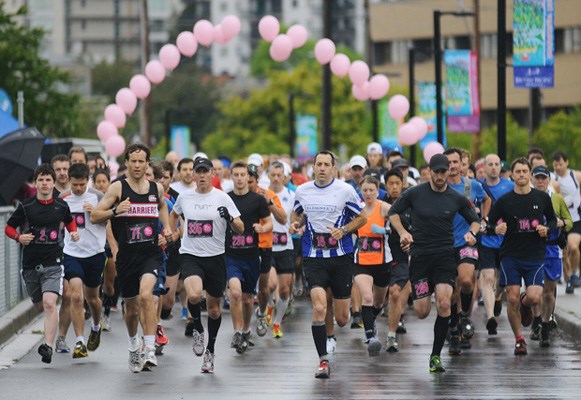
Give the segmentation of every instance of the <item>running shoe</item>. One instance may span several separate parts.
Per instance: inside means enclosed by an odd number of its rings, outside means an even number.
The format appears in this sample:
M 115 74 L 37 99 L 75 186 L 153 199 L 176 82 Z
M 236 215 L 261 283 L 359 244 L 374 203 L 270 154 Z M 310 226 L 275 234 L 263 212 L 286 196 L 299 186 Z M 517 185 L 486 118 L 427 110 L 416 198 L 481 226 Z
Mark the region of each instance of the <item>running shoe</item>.
M 102 316 L 103 327 L 103 331 L 110 332 L 111 332 L 111 324 L 110 317 L 105 315 Z
M 495 300 L 493 312 L 495 317 L 497 317 L 501 315 L 502 309 L 502 295 L 499 295 Z
M 283 337 L 283 333 L 279 324 L 273 324 L 272 329 L 272 334 L 273 338 L 277 338 L 278 339 Z
M 100 344 L 100 339 L 101 333 L 103 329 L 103 325 L 101 322 L 99 325 L 99 330 L 94 332 L 92 328 L 87 342 L 87 346 L 86 346 L 89 351 L 96 351 Z
M 271 326 L 273 322 L 274 308 L 273 306 L 267 305 L 265 315 L 265 319 L 268 326 Z
M 249 348 L 250 347 L 254 347 L 255 345 L 255 341 L 253 333 L 250 331 L 242 334 L 245 336 L 245 337 L 248 343 Z
M 498 324 L 495 317 L 491 317 L 487 322 L 486 326 L 489 335 L 496 335 L 497 333 L 497 328 Z
M 258 336 L 262 337 L 266 334 L 268 327 L 267 323 L 266 322 L 265 316 L 258 316 L 257 319 L 256 331 L 258 335 Z
M 532 329 L 531 327 L 530 338 L 531 340 L 538 341 L 541 339 L 541 324 L 538 324 L 534 325 L 534 323 Z
M 55 347 L 55 351 L 58 353 L 70 353 L 70 348 L 67 346 L 66 341 L 64 336 L 59 336 L 56 341 Z
M 575 274 L 574 273 L 571 277 L 571 282 L 574 288 L 580 288 L 581 286 L 581 280 L 579 276 Z
M 459 326 L 462 337 L 468 339 L 472 338 L 474 334 L 474 328 L 471 319 L 467 316 L 462 315 L 460 318 L 459 322 Z
M 48 344 L 44 343 L 43 344 L 39 346 L 38 351 L 39 355 L 43 358 L 41 358 L 42 362 L 49 364 L 51 363 L 52 359 L 53 350 L 52 349 Z
M 396 329 L 396 333 L 401 334 L 405 334 L 407 333 L 407 329 L 406 329 L 404 320 L 402 315 Z
M 242 354 L 246 351 L 248 346 L 248 342 L 243 339 L 243 335 L 241 331 L 238 331 L 234 334 L 232 342 L 233 346 L 238 354 Z
M 294 306 L 294 299 L 292 296 L 289 300 L 287 307 L 284 314 L 283 319 L 287 317 L 292 314 Z
M 449 354 L 452 355 L 460 355 L 462 351 L 460 344 L 460 339 L 459 334 L 455 333 L 457 334 L 452 334 L 450 335 L 449 346 Z
M 388 337 L 386 343 L 386 351 L 392 353 L 398 352 L 399 350 L 399 345 L 397 341 L 396 337 Z
M 556 330 L 558 326 L 556 319 L 554 314 L 552 314 L 548 323 L 550 329 L 552 330 Z
M 296 280 L 294 285 L 293 288 L 293 294 L 295 297 L 299 297 L 303 296 L 304 292 L 302 281 L 301 283 L 300 280 Z
M 524 292 L 520 294 L 520 301 L 519 299 L 520 306 L 521 322 L 524 327 L 527 327 L 531 325 L 533 317 L 532 315 L 532 311 L 530 307 L 530 306 L 525 305 L 524 302 L 526 296 L 526 292 Z
M 465 336 L 460 336 L 460 348 L 463 349 L 470 349 L 472 346 L 470 339 L 463 337 Z
M 162 325 L 158 324 L 157 326 L 155 338 L 155 342 L 156 346 L 164 346 L 168 344 L 169 344 L 169 340 L 167 336 L 166 336 Z
M 180 319 L 183 321 L 187 321 L 188 319 L 188 311 L 186 307 L 183 307 L 182 310 Z
M 327 360 L 322 360 L 315 374 L 315 378 L 320 379 L 326 379 L 330 378 L 330 368 L 329 361 Z
M 128 362 L 129 370 L 134 373 L 138 373 L 142 371 L 143 367 L 143 363 L 142 362 L 143 360 L 139 347 L 134 351 L 129 351 L 129 358 Z
M 430 358 L 429 367 L 429 371 L 433 373 L 438 372 L 436 373 L 445 372 L 445 369 L 441 361 L 441 360 L 440 356 L 436 355 L 432 355 Z
M 203 361 L 201 369 L 202 374 L 203 373 L 214 373 L 214 357 L 215 359 L 214 353 L 212 353 L 208 350 L 206 349 L 203 356 Z
M 540 347 L 546 348 L 551 346 L 550 334 L 551 326 L 550 328 L 550 323 L 543 323 L 541 327 L 540 340 Z
M 193 335 L 194 327 L 194 323 L 192 318 L 188 318 L 185 329 L 185 336 L 190 337 Z
M 524 339 L 519 339 L 521 340 L 516 341 L 514 352 L 515 355 L 525 355 L 527 354 L 527 350 L 526 343 Z
M 332 354 L 336 351 L 337 343 L 335 336 L 330 338 L 327 338 L 326 349 L 328 354 Z
M 155 353 L 155 347 L 152 347 L 146 346 L 144 350 L 142 355 L 143 361 L 143 366 L 142 370 L 147 371 L 151 370 L 153 366 L 155 368 L 158 364 L 157 359 Z
M 570 278 L 566 280 L 566 286 L 565 293 L 568 294 L 574 294 L 574 291 L 575 287 L 572 282 L 571 278 Z
M 195 355 L 199 357 L 203 355 L 204 354 L 205 344 L 204 332 L 199 332 L 195 329 L 193 332 L 193 342 L 192 349 Z
M 83 358 L 88 357 L 88 354 L 87 347 L 82 341 L 78 341 L 75 346 L 73 353 L 72 358 L 76 359 L 77 358 Z
M 367 345 L 368 355 L 371 357 L 375 357 L 379 355 L 381 350 L 381 342 L 375 337 L 371 337 Z
M 351 329 L 360 329 L 364 327 L 363 321 L 362 318 L 361 313 L 354 313 L 352 317 Z

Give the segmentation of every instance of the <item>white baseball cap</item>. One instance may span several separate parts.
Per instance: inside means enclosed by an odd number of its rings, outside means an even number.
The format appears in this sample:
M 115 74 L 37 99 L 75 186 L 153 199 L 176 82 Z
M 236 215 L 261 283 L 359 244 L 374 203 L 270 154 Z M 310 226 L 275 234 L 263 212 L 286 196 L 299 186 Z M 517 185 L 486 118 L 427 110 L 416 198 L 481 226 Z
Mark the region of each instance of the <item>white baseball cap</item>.
M 260 154 L 256 153 L 252 153 L 248 158 L 248 164 L 250 164 L 258 166 L 263 167 L 264 163 L 264 159 L 263 158 Z
M 367 154 L 383 154 L 382 146 L 379 143 L 375 142 L 371 142 L 367 147 Z
M 291 166 L 287 163 L 281 160 L 279 162 L 283 165 L 284 173 L 285 176 L 290 176 L 292 172 L 292 170 Z
M 193 160 L 196 160 L 198 158 L 203 158 L 208 159 L 208 156 L 203 152 L 197 152 L 195 155 L 194 153 Z
M 349 164 L 352 169 L 354 166 L 358 166 L 364 169 L 367 168 L 367 162 L 365 158 L 360 155 L 354 155 L 350 160 Z

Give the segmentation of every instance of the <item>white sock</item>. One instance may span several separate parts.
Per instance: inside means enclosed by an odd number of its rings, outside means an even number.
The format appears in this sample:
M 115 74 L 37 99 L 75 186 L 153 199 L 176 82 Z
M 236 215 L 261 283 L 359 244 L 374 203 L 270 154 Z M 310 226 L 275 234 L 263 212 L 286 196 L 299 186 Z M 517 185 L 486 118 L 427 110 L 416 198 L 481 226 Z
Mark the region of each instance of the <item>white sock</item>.
M 155 335 L 144 335 L 144 345 L 151 348 L 155 347 Z
M 140 344 L 140 340 L 138 336 L 133 336 L 135 337 L 129 337 L 129 341 L 128 346 L 129 351 L 135 351 L 139 350 Z
M 286 301 L 280 298 L 277 300 L 276 307 L 276 314 L 274 319 L 274 323 L 280 325 L 281 323 L 287 308 L 289 302 L 288 298 Z
M 75 343 L 79 342 L 83 342 L 81 343 L 85 344 L 85 341 L 84 336 L 77 336 L 75 340 Z
M 100 325 L 99 323 L 95 325 L 93 325 L 91 326 L 91 330 L 95 332 L 98 332 L 100 329 Z

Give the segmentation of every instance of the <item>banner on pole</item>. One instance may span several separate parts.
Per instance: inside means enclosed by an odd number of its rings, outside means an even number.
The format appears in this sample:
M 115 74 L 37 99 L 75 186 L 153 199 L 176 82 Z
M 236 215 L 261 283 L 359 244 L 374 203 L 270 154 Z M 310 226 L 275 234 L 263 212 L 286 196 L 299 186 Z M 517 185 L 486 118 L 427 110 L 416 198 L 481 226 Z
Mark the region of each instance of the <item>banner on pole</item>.
M 309 114 L 296 114 L 296 133 L 297 135 L 295 145 L 295 151 L 296 157 L 299 162 L 303 162 L 314 157 L 318 150 L 317 119 L 315 115 Z
M 428 132 L 424 138 L 418 143 L 422 149 L 426 146 L 426 144 L 437 140 L 437 127 L 436 120 L 437 122 L 436 103 L 436 87 L 434 82 L 419 82 L 418 87 L 419 101 L 418 116 L 423 117 L 428 125 Z M 443 124 L 444 129 L 443 136 L 443 146 L 446 147 L 446 143 L 445 114 L 443 117 Z
M 468 50 L 448 50 L 444 52 L 444 60 L 446 67 L 446 105 L 448 120 L 447 128 L 449 132 L 480 132 L 480 107 L 478 99 L 478 77 L 477 56 L 476 52 Z
M 186 157 L 191 157 L 190 149 L 191 137 L 191 132 L 189 126 L 171 126 L 171 150 L 176 152 L 180 159 Z
M 384 98 L 378 102 L 379 122 L 379 141 L 383 149 L 393 149 L 397 147 L 401 147 L 398 141 L 398 122 L 391 118 L 388 111 L 388 100 Z

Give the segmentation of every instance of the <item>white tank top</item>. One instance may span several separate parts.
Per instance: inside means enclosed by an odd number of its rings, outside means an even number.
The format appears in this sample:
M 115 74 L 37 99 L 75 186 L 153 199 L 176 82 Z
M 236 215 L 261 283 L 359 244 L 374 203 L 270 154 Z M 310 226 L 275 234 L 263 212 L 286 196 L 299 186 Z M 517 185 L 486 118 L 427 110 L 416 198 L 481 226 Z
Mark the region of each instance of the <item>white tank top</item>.
M 580 220 L 579 207 L 581 204 L 581 196 L 579 186 L 579 184 L 575 178 L 574 172 L 568 169 L 565 177 L 556 175 L 556 179 L 560 185 L 560 189 L 561 193 L 570 212 L 573 222 L 576 222 Z

